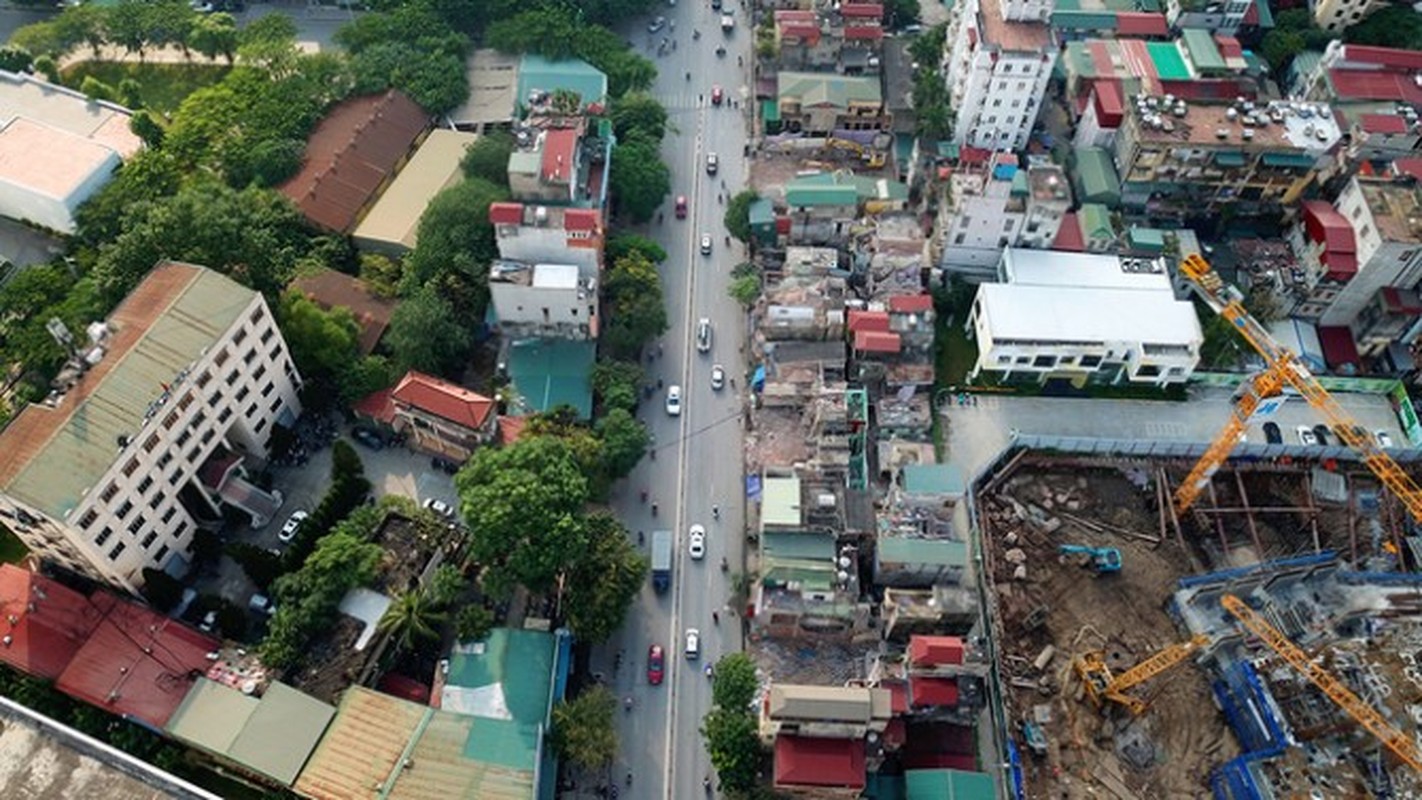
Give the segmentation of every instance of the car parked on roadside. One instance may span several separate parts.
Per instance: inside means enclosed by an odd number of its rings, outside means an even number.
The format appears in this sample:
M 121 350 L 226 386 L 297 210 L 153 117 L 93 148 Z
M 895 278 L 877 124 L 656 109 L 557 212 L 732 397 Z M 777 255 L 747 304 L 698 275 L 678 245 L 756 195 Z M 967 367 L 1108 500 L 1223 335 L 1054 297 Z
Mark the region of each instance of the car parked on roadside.
M 377 434 L 369 430 L 362 428 L 354 428 L 351 434 L 352 438 L 361 444 L 373 450 L 381 450 L 385 445 L 383 439 Z
M 713 175 L 717 174 L 719 163 L 719 159 L 717 154 L 713 152 L 707 154 L 706 165 L 706 170 L 708 174 Z
M 304 510 L 297 510 L 291 514 L 283 526 L 278 536 L 279 541 L 284 542 L 289 542 L 293 540 L 299 529 L 301 524 L 310 514 Z
M 444 518 L 449 518 L 453 516 L 454 512 L 453 508 L 446 503 L 438 499 L 432 498 L 427 498 L 422 504 L 424 508 Z
M 657 33 L 663 29 L 667 23 L 666 17 L 658 15 L 648 25 L 648 33 L 653 34 Z

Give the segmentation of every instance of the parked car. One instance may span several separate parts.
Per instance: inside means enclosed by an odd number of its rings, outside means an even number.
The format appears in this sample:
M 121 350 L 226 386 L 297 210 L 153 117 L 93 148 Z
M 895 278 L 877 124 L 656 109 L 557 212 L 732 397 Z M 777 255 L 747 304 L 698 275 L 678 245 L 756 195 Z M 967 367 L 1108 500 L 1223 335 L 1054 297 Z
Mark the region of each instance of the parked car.
M 705 555 L 705 546 L 706 532 L 705 527 L 699 524 L 695 524 L 690 527 L 688 541 L 688 550 L 690 557 L 694 560 L 701 560 Z
M 688 660 L 695 660 L 699 658 L 700 654 L 700 639 L 699 630 L 695 628 L 687 628 L 685 635 L 685 655 Z
M 717 364 L 712 367 L 710 379 L 711 386 L 713 390 L 718 391 L 724 387 L 725 381 L 725 374 L 724 369 L 721 364 Z
M 667 388 L 666 403 L 666 412 L 672 416 L 679 416 L 681 412 L 682 404 L 681 390 L 679 385 L 672 385 Z
M 712 152 L 707 154 L 706 165 L 706 170 L 708 174 L 713 175 L 717 173 L 719 164 L 718 154 Z
M 1393 441 L 1387 431 L 1379 430 L 1374 433 L 1378 446 L 1382 448 L 1390 448 L 1394 447 Z
M 460 468 L 460 465 L 452 461 L 437 456 L 431 458 L 431 466 L 432 468 L 451 475 L 457 473 Z
M 1272 444 L 1282 444 L 1283 440 L 1281 431 L 1277 423 L 1271 421 L 1263 423 L 1263 430 L 1267 443 Z
M 309 515 L 307 511 L 303 510 L 297 510 L 291 514 L 283 526 L 278 536 L 279 541 L 284 542 L 290 542 L 295 536 L 298 531 L 301 524 Z
M 664 674 L 664 657 L 663 648 L 659 645 L 651 645 L 648 652 L 647 671 L 647 679 L 650 685 L 659 685 L 663 682 Z
M 371 449 L 375 450 L 379 450 L 383 449 L 385 443 L 379 435 L 369 430 L 362 428 L 354 428 L 351 435 L 353 439 Z
M 658 33 L 662 28 L 666 26 L 667 22 L 666 17 L 658 15 L 648 26 L 648 33 L 653 34 Z
M 255 593 L 249 599 L 249 609 L 255 612 L 269 616 L 273 616 L 276 610 L 276 605 L 270 598 L 263 594 Z
M 712 334 L 712 328 L 709 319 L 703 317 L 698 320 L 696 331 L 696 342 L 697 350 L 702 353 L 709 352 L 711 348 Z
M 687 198 L 683 195 L 678 195 L 675 201 L 675 215 L 677 219 L 686 219 L 688 212 L 688 205 Z
M 1312 428 L 1306 425 L 1298 425 L 1296 432 L 1301 444 L 1308 446 L 1317 445 L 1319 442 Z
M 423 507 L 444 518 L 449 518 L 453 516 L 454 512 L 452 507 L 440 500 L 433 498 L 427 498 L 423 503 Z
M 1317 439 L 1319 444 L 1323 446 L 1329 446 L 1331 442 L 1330 436 L 1337 435 L 1328 430 L 1327 425 L 1319 424 L 1314 426 L 1313 430 Z

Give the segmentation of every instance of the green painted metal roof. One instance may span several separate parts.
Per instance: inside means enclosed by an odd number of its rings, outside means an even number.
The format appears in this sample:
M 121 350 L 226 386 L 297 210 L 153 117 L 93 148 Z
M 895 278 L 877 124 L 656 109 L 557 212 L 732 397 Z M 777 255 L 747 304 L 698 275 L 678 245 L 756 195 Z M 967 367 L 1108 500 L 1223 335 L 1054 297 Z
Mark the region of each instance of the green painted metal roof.
M 1165 80 L 1189 80 L 1192 76 L 1190 69 L 1179 47 L 1173 42 L 1147 42 L 1146 47 L 1159 77 Z
M 799 478 L 794 476 L 765 477 L 763 482 L 761 512 L 762 526 L 771 525 L 783 527 L 798 526 L 802 523 L 801 507 L 801 483 Z
M 1082 202 L 1103 203 L 1112 207 L 1119 205 L 1120 199 L 1120 182 L 1110 155 L 1102 148 L 1088 147 L 1075 150 L 1076 174 L 1080 186 Z
M 1078 222 L 1085 242 L 1090 242 L 1099 239 L 1115 239 L 1115 232 L 1111 220 L 1111 212 L 1108 206 L 1098 203 L 1084 203 L 1077 213 Z
M 949 464 L 914 464 L 905 466 L 902 471 L 904 490 L 910 494 L 963 494 L 966 490 L 966 483 L 961 467 Z
M 905 771 L 906 800 L 997 800 L 997 787 L 991 776 L 983 773 L 946 769 L 925 769 Z
M 606 102 L 608 89 L 606 75 L 586 62 L 575 58 L 553 61 L 537 54 L 526 54 L 521 59 L 518 70 L 517 102 L 526 103 L 533 89 L 549 92 L 565 89 L 578 93 L 584 105 Z
M 887 563 L 918 564 L 957 567 L 966 566 L 968 555 L 968 549 L 965 542 L 946 539 L 925 539 L 890 536 L 879 537 L 877 548 L 877 554 L 880 561 Z
M 1146 250 L 1157 253 L 1163 252 L 1165 244 L 1165 231 L 1160 229 L 1136 226 L 1132 226 L 1128 231 L 1127 237 L 1133 249 Z
M 748 206 L 748 219 L 752 226 L 773 224 L 775 216 L 773 203 L 769 199 L 761 197 L 755 200 Z
M 1240 151 L 1229 150 L 1217 151 L 1213 153 L 1213 162 L 1221 166 L 1234 167 L 1243 166 L 1247 160 L 1244 154 Z
M 1316 158 L 1306 153 L 1287 153 L 1269 152 L 1263 154 L 1262 160 L 1265 165 L 1306 168 L 1315 165 Z
M 797 180 L 787 185 L 785 191 L 787 205 L 794 207 L 836 206 L 847 207 L 857 206 L 859 193 L 853 185 L 830 185 L 807 183 L 801 183 Z
M 504 628 L 495 628 L 483 642 L 456 648 L 450 655 L 446 686 L 459 690 L 477 703 L 475 726 L 464 749 L 464 756 L 523 770 L 533 770 L 536 758 L 537 727 L 545 721 L 550 708 L 550 693 L 556 646 L 555 638 L 547 632 Z
M 780 112 L 778 103 L 775 100 L 767 99 L 761 102 L 762 112 L 762 117 L 766 123 L 775 123 L 781 120 Z
M 836 572 L 834 536 L 821 533 L 770 532 L 761 536 L 761 553 L 762 581 L 768 585 L 783 585 L 793 582 L 800 583 L 805 590 L 824 591 L 833 587 Z
M 166 730 L 173 736 L 289 786 L 294 782 L 335 714 L 336 708 L 280 682 L 270 683 L 260 699 L 243 694 L 234 688 L 201 678 L 169 721 Z
M 522 402 L 532 411 L 547 411 L 561 405 L 571 405 L 583 420 L 591 417 L 592 393 L 590 376 L 596 353 L 596 343 L 545 339 L 529 339 L 513 342 L 508 351 L 508 372 Z
M 1225 61 L 1211 33 L 1207 29 L 1187 28 L 1181 32 L 1181 39 L 1192 63 L 1200 70 L 1224 70 L 1226 66 Z
M 1117 26 L 1117 18 L 1115 12 L 1091 10 L 1063 10 L 1059 3 L 1056 9 L 1051 16 L 1051 25 L 1056 28 L 1070 30 L 1114 30 Z
M 794 100 L 804 108 L 825 105 L 837 108 L 846 108 L 853 103 L 882 103 L 881 85 L 877 77 L 849 76 L 825 73 L 780 72 L 778 80 L 778 97 L 780 101 Z

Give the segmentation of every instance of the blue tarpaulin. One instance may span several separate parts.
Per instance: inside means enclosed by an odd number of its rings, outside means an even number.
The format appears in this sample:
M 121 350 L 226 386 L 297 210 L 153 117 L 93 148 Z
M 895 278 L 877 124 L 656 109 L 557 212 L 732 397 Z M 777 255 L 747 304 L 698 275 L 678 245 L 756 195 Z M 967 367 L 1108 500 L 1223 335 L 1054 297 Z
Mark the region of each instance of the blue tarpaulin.
M 761 476 L 757 474 L 746 475 L 746 497 L 752 500 L 757 500 L 761 497 L 762 485 Z
M 764 365 L 758 365 L 753 373 L 752 384 L 753 391 L 762 391 L 764 387 L 766 373 Z

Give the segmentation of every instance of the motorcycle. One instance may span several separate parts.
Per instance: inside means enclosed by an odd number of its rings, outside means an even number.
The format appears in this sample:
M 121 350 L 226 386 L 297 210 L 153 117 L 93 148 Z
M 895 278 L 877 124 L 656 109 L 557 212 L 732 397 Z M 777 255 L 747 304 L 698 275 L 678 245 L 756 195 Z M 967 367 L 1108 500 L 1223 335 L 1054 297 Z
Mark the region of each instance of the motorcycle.
M 699 29 L 694 29 L 693 34 L 693 40 L 699 40 L 701 35 Z
M 723 556 L 720 562 L 720 569 L 724 572 L 728 570 L 728 563 L 727 558 Z
M 651 509 L 653 517 L 657 517 L 659 510 L 659 506 L 656 502 L 652 502 Z

